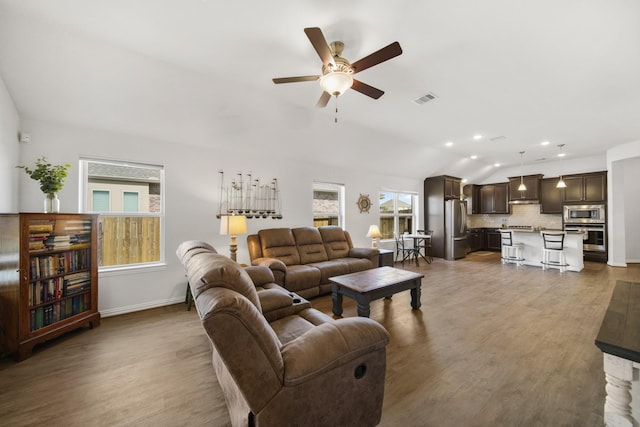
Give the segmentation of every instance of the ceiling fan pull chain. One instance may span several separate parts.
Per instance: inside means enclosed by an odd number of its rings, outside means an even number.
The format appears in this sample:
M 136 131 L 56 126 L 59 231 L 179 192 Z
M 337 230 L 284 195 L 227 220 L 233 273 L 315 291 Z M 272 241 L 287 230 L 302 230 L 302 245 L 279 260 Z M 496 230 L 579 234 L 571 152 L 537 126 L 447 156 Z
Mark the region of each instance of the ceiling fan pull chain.
M 336 99 L 335 103 L 336 107 L 335 110 L 335 114 L 334 123 L 338 124 L 338 97 L 336 94 L 335 99 Z

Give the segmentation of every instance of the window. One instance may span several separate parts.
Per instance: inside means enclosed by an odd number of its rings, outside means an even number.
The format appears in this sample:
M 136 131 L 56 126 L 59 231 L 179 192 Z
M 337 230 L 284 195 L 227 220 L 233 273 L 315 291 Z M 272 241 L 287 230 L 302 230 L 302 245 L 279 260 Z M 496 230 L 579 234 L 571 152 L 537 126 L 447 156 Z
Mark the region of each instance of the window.
M 109 212 L 110 200 L 110 196 L 109 191 L 101 190 L 92 190 L 92 199 L 91 201 L 94 212 Z
M 343 226 L 344 222 L 344 185 L 318 182 L 314 182 L 313 187 L 313 223 L 315 227 L 328 225 Z
M 386 191 L 380 193 L 380 228 L 382 239 L 393 239 L 395 233 L 414 232 L 414 228 L 417 221 L 418 212 L 417 207 L 418 197 L 416 193 Z
M 126 212 L 138 212 L 139 210 L 138 202 L 139 198 L 139 192 L 133 192 L 123 191 L 123 210 Z
M 100 214 L 98 221 L 98 266 L 102 269 L 120 268 L 126 266 L 156 264 L 164 261 L 164 252 L 162 242 L 162 235 L 164 216 L 163 188 L 164 170 L 162 166 L 103 160 L 81 159 L 81 211 Z

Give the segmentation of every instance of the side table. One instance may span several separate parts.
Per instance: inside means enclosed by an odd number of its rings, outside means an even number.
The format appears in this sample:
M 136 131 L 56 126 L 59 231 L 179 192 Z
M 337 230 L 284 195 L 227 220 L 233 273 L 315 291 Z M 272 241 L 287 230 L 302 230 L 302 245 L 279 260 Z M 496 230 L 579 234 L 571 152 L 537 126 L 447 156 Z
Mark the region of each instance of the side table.
M 392 267 L 393 267 L 394 263 L 394 250 L 382 249 L 380 247 L 379 252 L 379 267 L 387 266 Z

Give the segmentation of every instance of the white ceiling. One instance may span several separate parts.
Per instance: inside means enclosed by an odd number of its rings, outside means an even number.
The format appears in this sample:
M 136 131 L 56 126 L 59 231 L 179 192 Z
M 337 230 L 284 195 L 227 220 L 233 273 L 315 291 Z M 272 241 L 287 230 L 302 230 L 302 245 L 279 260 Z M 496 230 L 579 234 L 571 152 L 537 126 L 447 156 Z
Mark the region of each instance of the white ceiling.
M 318 1 L 108 0 L 0 0 L 0 72 L 21 116 L 184 143 L 290 155 L 312 162 L 327 162 L 339 166 L 357 165 L 418 178 L 440 173 L 480 178 L 492 173 L 490 165 L 498 161 L 505 166 L 519 165 L 522 150 L 525 164 L 551 160 L 558 152 L 557 144 L 564 144 L 568 159 L 603 154 L 608 147 L 640 139 L 640 3 L 636 0 L 482 0 Z M 302 30 L 313 25 L 321 28 L 328 42 L 339 39 L 345 43 L 343 56 L 353 62 L 396 40 L 404 49 L 403 55 L 359 73 L 358 79 L 387 92 L 377 101 L 351 90 L 339 98 L 338 124 L 334 123 L 335 100 L 325 109 L 314 108 L 321 91 L 317 82 L 274 85 L 271 78 L 321 74 L 321 61 Z M 429 91 L 438 98 L 421 106 L 412 102 Z M 485 138 L 474 142 L 473 134 L 482 134 Z

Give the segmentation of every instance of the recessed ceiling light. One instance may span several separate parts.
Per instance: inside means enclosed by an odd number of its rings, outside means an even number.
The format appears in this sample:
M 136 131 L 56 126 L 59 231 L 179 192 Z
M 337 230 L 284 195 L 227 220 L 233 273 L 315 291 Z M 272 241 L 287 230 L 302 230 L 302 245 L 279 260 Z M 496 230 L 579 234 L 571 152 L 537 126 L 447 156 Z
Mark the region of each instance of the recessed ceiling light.
M 550 143 L 550 141 L 542 141 L 540 144 L 544 146 L 549 145 Z
M 494 167 L 500 167 L 500 163 L 494 163 Z
M 477 134 L 473 136 L 474 141 L 475 140 L 478 140 L 482 139 L 483 136 L 481 134 Z
M 476 155 L 471 155 L 470 158 L 475 160 L 475 158 L 476 160 L 478 156 Z
M 453 145 L 453 142 L 449 141 L 450 142 L 446 142 L 445 145 L 445 146 L 449 147 Z
M 462 183 L 466 183 L 468 181 L 467 178 L 463 178 L 461 181 Z
M 560 152 L 562 153 L 560 153 L 556 156 L 560 157 L 563 157 L 567 154 Z

